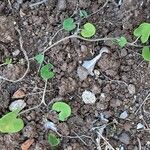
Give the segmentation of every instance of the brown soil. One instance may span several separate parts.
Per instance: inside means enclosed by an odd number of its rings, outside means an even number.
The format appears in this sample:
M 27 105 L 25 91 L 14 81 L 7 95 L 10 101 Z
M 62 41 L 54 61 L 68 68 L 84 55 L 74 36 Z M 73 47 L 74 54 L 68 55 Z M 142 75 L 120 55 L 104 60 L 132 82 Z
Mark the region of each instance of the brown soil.
M 120 48 L 109 41 L 99 42 L 88 42 L 77 39 L 72 39 L 63 42 L 46 52 L 46 62 L 51 62 L 55 67 L 56 76 L 48 82 L 48 91 L 45 98 L 47 104 L 54 100 L 61 99 L 68 103 L 72 109 L 72 114 L 66 122 L 58 122 L 55 112 L 49 112 L 49 109 L 44 106 L 21 115 L 25 123 L 24 129 L 18 133 L 14 134 L 0 134 L 0 150 L 20 150 L 22 143 L 28 139 L 35 139 L 29 150 L 52 150 L 47 141 L 47 134 L 53 132 L 44 128 L 42 121 L 45 116 L 57 125 L 59 132 L 65 136 L 73 136 L 62 138 L 60 146 L 55 149 L 68 150 L 93 150 L 97 149 L 96 141 L 97 135 L 96 130 L 91 130 L 95 127 L 99 127 L 107 123 L 102 136 L 117 150 L 139 150 L 141 145 L 141 150 L 150 150 L 150 111 L 150 105 L 148 101 L 135 115 L 135 113 L 142 103 L 150 91 L 150 68 L 148 62 L 144 62 L 140 54 L 141 50 L 139 48 L 131 47 Z M 0 67 L 0 75 L 4 76 L 12 80 L 15 80 L 22 76 L 25 71 L 27 66 L 23 54 L 20 50 L 19 42 L 19 36 L 15 29 L 16 24 L 21 32 L 23 40 L 23 45 L 29 58 L 33 57 L 38 53 L 42 52 L 47 46 L 52 35 L 59 30 L 64 19 L 72 15 L 77 5 L 78 0 L 67 0 L 67 4 L 58 4 L 57 0 L 48 0 L 41 4 L 31 8 L 31 4 L 36 3 L 36 0 L 10 0 L 11 6 L 8 0 L 4 0 L 0 2 L 0 61 L 1 65 L 7 57 L 13 58 L 13 64 L 9 66 L 4 66 Z M 106 6 L 97 13 L 88 18 L 83 20 L 82 24 L 87 21 L 96 25 L 97 31 L 95 38 L 102 37 L 114 37 L 124 35 L 130 42 L 134 41 L 133 34 L 133 29 L 142 22 L 150 22 L 150 0 L 123 0 L 120 6 L 112 0 Z M 24 89 L 27 95 L 24 99 L 27 104 L 25 109 L 33 107 L 40 103 L 42 97 L 42 93 L 38 94 L 32 94 L 43 90 L 44 84 L 38 73 L 38 64 L 34 61 L 30 59 L 30 69 L 26 77 L 20 82 L 14 83 L 8 82 L 4 80 L 0 80 L 0 115 L 2 116 L 8 112 L 9 104 L 13 101 L 11 98 L 14 92 L 20 88 Z M 77 74 L 77 69 L 81 61 L 93 58 L 103 46 L 107 46 L 111 53 L 102 57 L 94 68 L 100 72 L 100 76 L 89 76 L 85 81 L 80 81 Z M 101 8 L 106 0 L 79 0 L 79 8 L 84 9 L 90 14 Z M 83 103 L 81 96 L 84 90 L 89 90 L 95 93 L 97 99 L 96 103 L 91 105 Z M 69 34 L 63 30 L 53 41 L 56 41 Z M 123 119 L 118 118 L 125 110 L 128 114 L 127 118 Z M 137 123 L 142 123 L 145 127 L 139 130 L 137 128 Z M 106 144 L 101 138 L 101 147 L 105 150 Z M 103 114 L 107 122 L 101 119 L 101 114 Z M 19 50 L 19 54 L 15 55 L 16 50 Z M 81 136 L 82 140 L 76 136 Z M 38 87 L 38 91 L 34 90 Z

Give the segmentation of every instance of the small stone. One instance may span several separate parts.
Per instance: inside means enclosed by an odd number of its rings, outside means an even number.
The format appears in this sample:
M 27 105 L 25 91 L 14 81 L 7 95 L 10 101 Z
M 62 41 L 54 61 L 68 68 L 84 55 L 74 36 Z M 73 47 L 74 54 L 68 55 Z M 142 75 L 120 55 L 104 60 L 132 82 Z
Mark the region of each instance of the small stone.
M 137 130 L 144 128 L 144 125 L 140 123 L 138 123 L 137 126 Z
M 134 95 L 136 91 L 135 89 L 135 85 L 131 84 L 129 84 L 128 89 L 129 93 L 132 95 Z
M 13 52 L 12 53 L 13 56 L 15 57 L 19 55 L 20 51 L 21 50 L 16 49 L 18 50 L 16 50 Z
M 21 99 L 25 97 L 26 95 L 23 89 L 19 88 L 13 95 L 12 98 L 15 99 L 19 99 L 17 98 Z
M 126 49 L 121 49 L 121 54 L 120 52 L 121 57 L 124 57 L 128 54 Z
M 53 122 L 49 121 L 47 121 L 44 123 L 44 127 L 47 129 L 51 129 L 51 130 L 56 132 L 57 131 L 57 127 L 56 126 Z
M 119 140 L 123 143 L 127 145 L 130 143 L 130 138 L 128 134 L 127 133 L 123 133 L 119 136 Z
M 119 117 L 121 119 L 125 119 L 129 116 L 128 115 L 127 111 L 125 111 L 121 113 Z
M 80 66 L 79 66 L 77 70 L 77 74 L 80 80 L 82 81 L 86 79 L 89 73 L 88 72 L 84 67 Z
M 95 76 L 98 77 L 100 76 L 100 71 L 96 69 L 94 71 Z
M 9 107 L 10 112 L 11 111 L 14 111 L 18 109 L 22 110 L 26 105 L 27 104 L 23 101 L 25 100 L 17 100 L 13 102 L 12 102 Z
M 96 99 L 95 94 L 89 91 L 85 90 L 82 94 L 82 100 L 83 100 L 85 104 L 91 104 L 95 103 Z
M 66 0 L 58 0 L 57 7 L 59 11 L 62 11 L 66 9 Z

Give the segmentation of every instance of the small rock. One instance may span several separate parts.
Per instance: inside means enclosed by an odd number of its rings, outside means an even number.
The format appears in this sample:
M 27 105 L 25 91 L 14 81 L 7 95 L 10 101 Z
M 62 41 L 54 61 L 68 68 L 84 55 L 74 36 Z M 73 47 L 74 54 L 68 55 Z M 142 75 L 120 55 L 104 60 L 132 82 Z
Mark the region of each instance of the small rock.
M 9 107 L 9 110 L 12 111 L 19 109 L 21 110 L 26 106 L 26 102 L 25 104 L 24 100 L 17 100 L 13 102 L 12 102 Z
M 82 94 L 82 100 L 83 100 L 85 104 L 91 104 L 95 103 L 96 99 L 95 94 L 89 91 L 85 90 Z
M 17 98 L 21 99 L 25 97 L 26 95 L 23 89 L 19 88 L 21 89 L 19 89 L 13 94 L 12 98 L 15 99 L 19 99 Z
M 135 85 L 131 84 L 129 84 L 128 89 L 129 93 L 132 95 L 136 94 L 135 93 Z
M 109 53 L 109 51 L 107 47 L 102 47 L 100 51 L 99 50 L 99 54 L 94 57 L 93 59 L 84 61 L 82 65 L 82 67 L 83 67 L 87 70 L 89 74 L 93 76 L 94 75 L 93 71 L 95 66 L 97 62 L 102 56 L 103 53 Z
M 129 116 L 128 115 L 127 111 L 125 111 L 121 113 L 119 117 L 121 119 L 125 119 Z
M 58 0 L 57 7 L 59 11 L 62 11 L 66 9 L 66 0 Z
M 15 57 L 19 55 L 20 51 L 21 50 L 16 49 L 18 50 L 16 50 L 13 52 L 12 53 L 13 56 Z
M 130 138 L 128 134 L 127 133 L 123 133 L 119 136 L 119 140 L 123 143 L 127 145 L 130 143 Z
M 84 67 L 80 66 L 77 68 L 77 74 L 80 80 L 82 81 L 86 79 L 89 73 L 88 72 Z
M 121 57 L 124 57 L 128 54 L 126 49 L 121 49 L 121 54 L 120 52 Z
M 144 125 L 140 123 L 138 123 L 137 126 L 137 130 L 144 128 Z
M 44 127 L 47 129 L 51 129 L 51 130 L 56 132 L 57 131 L 57 127 L 56 126 L 53 122 L 47 121 L 44 123 Z

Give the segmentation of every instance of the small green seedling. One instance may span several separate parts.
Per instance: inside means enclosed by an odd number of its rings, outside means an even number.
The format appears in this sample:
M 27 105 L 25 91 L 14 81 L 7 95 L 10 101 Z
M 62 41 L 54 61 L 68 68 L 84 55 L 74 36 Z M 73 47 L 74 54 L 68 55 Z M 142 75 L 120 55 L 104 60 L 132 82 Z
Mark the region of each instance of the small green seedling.
M 43 79 L 46 80 L 53 78 L 55 74 L 52 70 L 53 69 L 53 65 L 49 63 L 48 64 L 43 66 L 40 71 L 40 74 Z
M 96 31 L 96 29 L 94 25 L 90 23 L 86 23 L 85 25 L 84 23 L 84 27 L 81 31 L 81 35 L 86 38 L 93 37 L 91 36 L 95 35 Z
M 44 60 L 44 55 L 40 53 L 41 54 L 39 54 L 34 57 L 36 61 L 40 64 L 42 64 Z
M 67 31 L 71 31 L 76 28 L 76 25 L 73 18 L 68 18 L 64 20 L 63 25 L 63 29 L 65 29 Z
M 7 65 L 12 64 L 12 58 L 6 58 L 4 64 Z
M 56 135 L 49 133 L 48 136 L 48 143 L 53 147 L 55 147 L 59 145 L 60 143 L 60 139 L 56 137 Z
M 61 121 L 65 121 L 71 114 L 71 109 L 69 105 L 63 102 L 55 102 L 52 107 L 52 110 L 59 112 L 59 120 Z
M 88 17 L 88 13 L 84 10 L 80 10 L 80 17 L 83 18 L 87 18 Z
M 142 55 L 144 59 L 144 60 L 149 61 L 150 61 L 150 48 L 148 46 L 144 46 L 142 50 Z
M 136 37 L 140 38 L 142 43 L 146 43 L 149 39 L 150 35 L 150 23 L 143 23 L 139 25 L 139 27 L 134 30 L 134 36 L 136 36 Z
M 0 132 L 5 133 L 14 133 L 18 132 L 23 129 L 24 125 L 24 123 L 22 119 L 18 118 L 17 118 L 19 111 L 20 110 L 15 110 L 15 111 L 7 113 L 7 114 L 3 116 L 0 120 Z
M 117 42 L 122 49 L 127 43 L 127 39 L 126 38 L 122 36 L 122 37 L 119 38 L 121 39 L 117 39 Z

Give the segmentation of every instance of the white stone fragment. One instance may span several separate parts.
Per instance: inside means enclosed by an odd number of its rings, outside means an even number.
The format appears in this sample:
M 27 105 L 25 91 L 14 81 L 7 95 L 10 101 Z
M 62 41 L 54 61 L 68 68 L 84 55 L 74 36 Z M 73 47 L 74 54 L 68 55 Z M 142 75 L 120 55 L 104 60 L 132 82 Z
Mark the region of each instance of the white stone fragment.
M 53 122 L 47 121 L 44 123 L 44 127 L 47 129 L 50 129 L 56 132 L 57 131 L 57 127 L 56 126 Z
M 89 74 L 93 76 L 95 74 L 93 72 L 95 65 L 102 55 L 104 53 L 109 53 L 109 52 L 108 48 L 104 47 L 100 50 L 100 51 L 98 55 L 91 60 L 85 61 L 83 62 L 82 67 L 83 67 L 87 70 Z
M 125 111 L 121 113 L 119 117 L 121 119 L 125 119 L 129 116 L 128 115 L 127 111 Z
M 136 85 L 130 84 L 129 83 L 128 90 L 131 95 L 134 95 L 136 91 L 135 86 Z
M 144 128 L 144 125 L 142 123 L 138 123 L 137 126 L 137 130 Z
M 26 106 L 26 102 L 25 104 L 24 100 L 18 100 L 14 101 L 10 104 L 9 109 L 10 111 L 14 111 L 18 109 L 21 110 Z
M 95 103 L 96 99 L 95 94 L 89 91 L 85 90 L 82 94 L 82 99 L 85 104 L 91 104 Z

